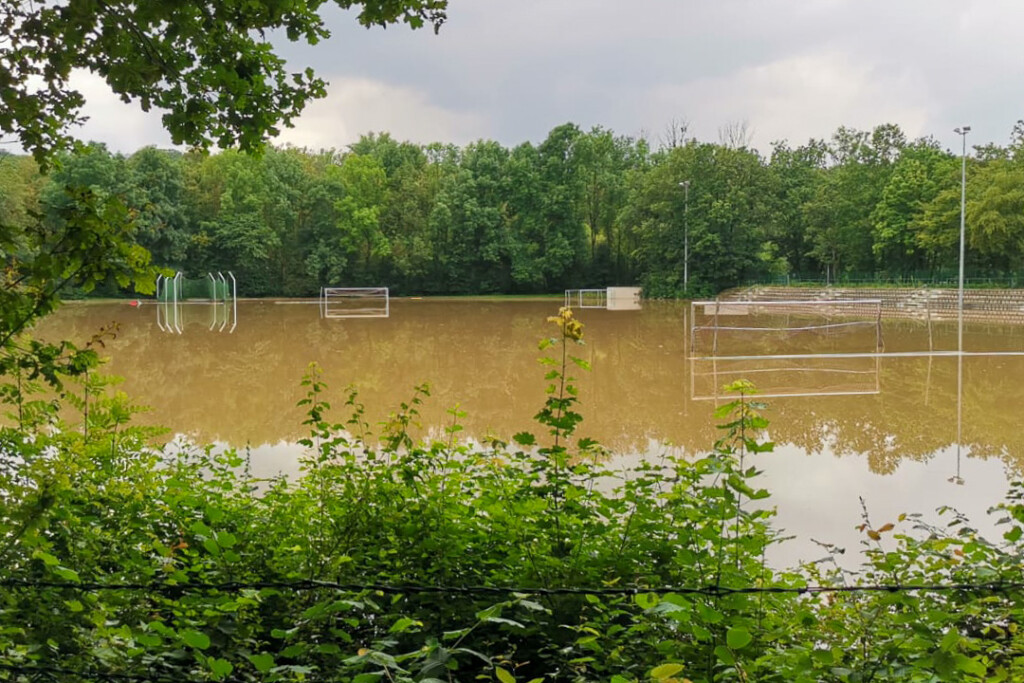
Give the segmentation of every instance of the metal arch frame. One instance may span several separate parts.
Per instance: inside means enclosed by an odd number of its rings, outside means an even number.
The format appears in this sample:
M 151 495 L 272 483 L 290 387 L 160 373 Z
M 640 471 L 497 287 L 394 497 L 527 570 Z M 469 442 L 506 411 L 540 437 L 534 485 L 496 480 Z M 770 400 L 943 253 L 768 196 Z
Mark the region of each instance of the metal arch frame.
M 163 302 L 161 300 L 161 283 L 166 279 L 164 275 L 160 274 L 156 277 L 155 294 L 157 301 L 156 309 L 157 325 L 162 332 L 167 332 L 168 330 L 164 326 L 161 320 L 161 310 Z
M 232 296 L 233 302 L 232 325 L 229 334 L 235 331 L 237 324 L 237 282 L 233 274 L 230 270 L 228 274 L 230 276 L 232 283 Z
M 203 302 L 187 302 L 181 299 L 183 274 L 180 270 L 172 277 L 158 275 L 156 280 L 157 316 L 157 325 L 162 332 L 183 334 L 183 323 L 181 313 L 181 306 L 187 303 L 205 303 Z M 237 280 L 231 271 L 227 272 L 232 282 L 229 290 L 227 278 L 219 271 L 215 275 L 211 272 L 207 272 L 212 288 L 210 303 L 214 308 L 213 319 L 208 330 L 224 331 L 228 321 L 228 300 L 229 292 L 232 300 L 230 314 L 232 324 L 229 333 L 233 333 L 237 326 Z M 217 329 L 217 311 L 219 306 L 223 306 L 224 316 Z M 223 297 L 219 296 L 217 292 L 218 279 L 223 286 Z
M 179 270 L 173 279 L 174 283 L 172 290 L 174 301 L 174 328 L 180 336 L 183 332 L 181 325 L 180 314 L 179 298 L 181 291 L 181 282 L 183 279 L 183 273 Z

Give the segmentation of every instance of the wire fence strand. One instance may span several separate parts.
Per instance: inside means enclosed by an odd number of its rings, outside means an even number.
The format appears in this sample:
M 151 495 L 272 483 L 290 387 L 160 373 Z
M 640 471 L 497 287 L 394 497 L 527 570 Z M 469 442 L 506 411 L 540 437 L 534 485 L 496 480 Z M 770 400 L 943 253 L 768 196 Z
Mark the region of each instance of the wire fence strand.
M 129 582 L 59 581 L 7 578 L 0 580 L 0 589 L 48 589 L 82 591 L 140 591 L 154 593 L 210 592 L 230 592 L 272 589 L 298 592 L 324 590 L 353 593 L 374 592 L 397 595 L 430 594 L 462 595 L 466 596 L 537 595 L 551 596 L 566 595 L 617 596 L 676 594 L 720 597 L 732 595 L 773 594 L 807 595 L 833 593 L 898 593 L 921 592 L 1007 593 L 1024 591 L 1024 581 L 998 581 L 983 583 L 879 584 L 851 585 L 753 586 L 730 587 L 719 585 L 693 586 L 577 587 L 489 586 L 452 586 L 405 584 L 347 583 L 320 580 L 195 582 Z

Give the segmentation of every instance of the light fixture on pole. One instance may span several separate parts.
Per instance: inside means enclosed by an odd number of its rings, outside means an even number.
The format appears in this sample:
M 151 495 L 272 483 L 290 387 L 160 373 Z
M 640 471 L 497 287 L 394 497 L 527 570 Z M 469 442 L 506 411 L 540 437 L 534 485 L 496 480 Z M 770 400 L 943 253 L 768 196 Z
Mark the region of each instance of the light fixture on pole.
M 688 292 L 688 279 L 689 251 L 688 228 L 688 199 L 690 180 L 679 182 L 679 186 L 684 189 L 684 290 Z
M 960 229 L 959 242 L 959 268 L 958 291 L 958 349 L 961 353 L 963 349 L 963 320 L 964 298 L 964 270 L 965 248 L 965 215 L 966 193 L 966 135 L 971 130 L 970 126 L 963 126 L 953 130 L 962 137 L 962 162 L 961 195 Z

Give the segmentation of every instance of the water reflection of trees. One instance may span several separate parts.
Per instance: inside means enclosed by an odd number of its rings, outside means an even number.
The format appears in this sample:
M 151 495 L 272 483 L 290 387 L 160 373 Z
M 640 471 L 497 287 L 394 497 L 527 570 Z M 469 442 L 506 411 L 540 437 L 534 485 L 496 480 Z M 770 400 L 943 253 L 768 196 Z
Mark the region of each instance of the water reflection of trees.
M 127 377 L 123 389 L 154 411 L 141 419 L 190 433 L 197 439 L 244 445 L 294 440 L 302 436 L 299 381 L 309 362 L 320 362 L 331 387 L 335 419 L 344 421 L 344 386 L 355 383 L 371 423 L 382 420 L 423 381 L 430 382 L 433 396 L 422 409 L 424 428 L 447 422 L 446 408 L 461 404 L 468 434 L 506 437 L 528 426 L 543 400 L 543 370 L 536 363 L 536 339 L 549 332 L 543 319 L 557 307 L 557 302 L 394 301 L 392 318 L 381 320 L 320 320 L 315 306 L 242 303 L 235 334 L 210 332 L 200 325 L 187 326 L 184 335 L 165 334 L 156 327 L 152 307 L 131 308 L 124 304 L 68 306 L 39 333 L 84 340 L 113 318 L 121 322 L 119 337 L 108 344 L 112 372 Z M 641 312 L 580 311 L 588 343 L 577 351 L 594 365 L 593 373 L 578 373 L 585 421 L 581 433 L 601 440 L 617 451 L 648 451 L 651 440 L 666 440 L 691 453 L 708 448 L 717 436 L 711 416 L 715 402 L 690 400 L 683 305 L 649 305 Z M 880 364 L 880 395 L 772 399 L 768 412 L 774 441 L 796 445 L 810 454 L 831 453 L 838 457 L 865 455 L 873 472 L 892 473 L 904 459 L 926 460 L 956 440 L 956 358 L 887 358 Z M 1024 358 L 966 358 L 964 368 L 963 444 L 974 457 L 1001 458 L 1016 472 L 1024 471 L 1024 438 L 1015 426 L 1016 407 L 1024 400 Z M 888 350 L 927 349 L 927 330 L 920 324 L 903 321 L 885 326 Z M 968 348 L 1009 348 L 1014 342 L 999 329 L 978 329 L 967 336 Z M 933 339 L 946 346 L 951 332 L 947 327 L 933 329 Z

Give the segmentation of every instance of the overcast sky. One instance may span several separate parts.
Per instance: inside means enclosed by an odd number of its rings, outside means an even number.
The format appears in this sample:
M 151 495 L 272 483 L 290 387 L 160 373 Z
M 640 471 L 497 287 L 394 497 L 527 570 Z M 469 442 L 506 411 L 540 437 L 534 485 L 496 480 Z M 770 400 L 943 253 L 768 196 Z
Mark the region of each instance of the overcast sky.
M 898 123 L 910 138 L 932 135 L 948 148 L 960 148 L 953 127 L 972 125 L 968 144 L 1007 143 L 1014 121 L 1024 117 L 1024 51 L 1019 47 L 1024 4 L 1011 0 L 450 0 L 449 19 L 438 36 L 429 30 L 360 28 L 351 13 L 333 10 L 327 16 L 334 37 L 313 47 L 278 41 L 279 50 L 296 70 L 309 65 L 330 82 L 327 98 L 313 104 L 279 142 L 317 148 L 342 148 L 368 131 L 387 131 L 402 140 L 464 144 L 485 137 L 508 145 L 541 141 L 553 127 L 571 121 L 586 129 L 598 125 L 659 144 L 672 122 L 688 122 L 691 136 L 717 142 L 722 126 L 746 121 L 753 145 L 766 152 L 774 140 L 787 139 L 794 145 L 829 136 L 839 125 L 867 129 L 882 123 Z M 76 81 L 89 100 L 82 137 L 103 141 L 114 151 L 130 152 L 146 144 L 170 145 L 157 116 L 120 103 L 97 77 L 85 76 Z

